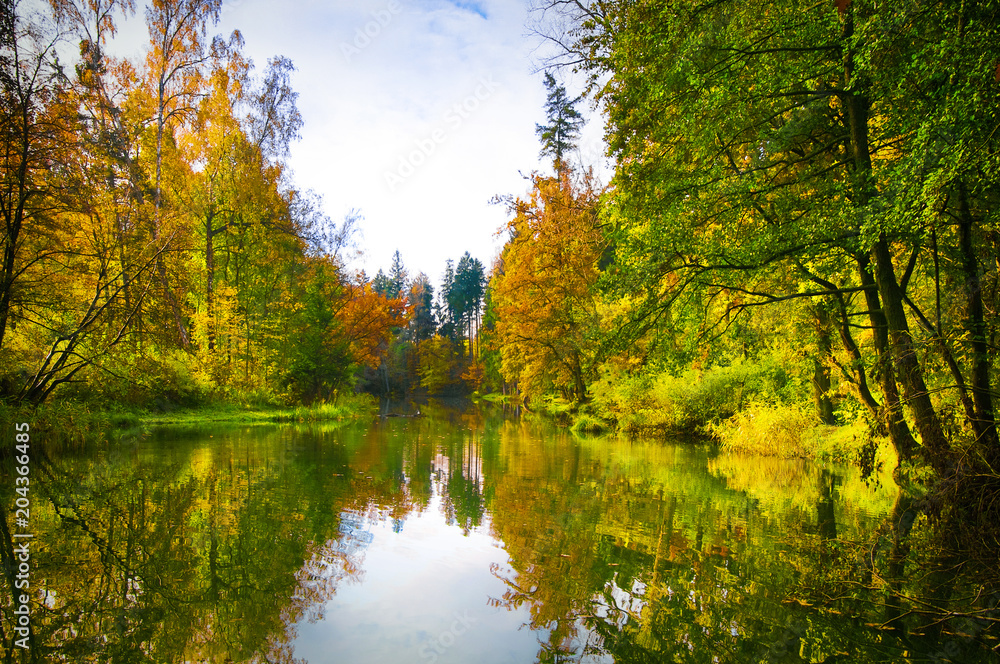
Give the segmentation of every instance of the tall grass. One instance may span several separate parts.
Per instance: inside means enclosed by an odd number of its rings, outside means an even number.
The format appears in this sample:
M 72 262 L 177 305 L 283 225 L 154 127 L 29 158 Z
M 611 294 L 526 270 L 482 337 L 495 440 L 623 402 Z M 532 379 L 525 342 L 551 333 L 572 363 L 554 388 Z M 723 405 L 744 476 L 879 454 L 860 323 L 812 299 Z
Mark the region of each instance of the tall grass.
M 33 407 L 29 406 L 13 407 L 0 401 L 0 431 L 12 431 L 15 423 L 28 423 L 31 443 L 54 449 L 71 447 L 106 438 L 113 433 L 140 428 L 142 421 L 137 413 L 117 408 L 96 408 L 90 405 L 74 401 L 56 401 Z
M 342 395 L 336 404 L 323 403 L 306 406 L 280 408 L 269 405 L 238 404 L 229 402 L 219 402 L 194 408 L 181 409 L 158 413 L 137 409 L 125 409 L 117 405 L 100 406 L 72 400 L 55 401 L 34 407 L 16 407 L 0 402 L 0 431 L 13 432 L 14 423 L 27 422 L 32 443 L 55 449 L 71 448 L 112 437 L 118 438 L 124 433 L 150 425 L 179 423 L 190 424 L 213 422 L 270 423 L 295 422 L 330 422 L 345 421 L 375 411 L 376 407 L 373 396 L 363 394 L 359 395 Z
M 574 433 L 602 433 L 608 430 L 607 424 L 599 418 L 587 413 L 581 413 L 576 415 L 570 428 Z
M 349 394 L 340 396 L 336 403 L 318 403 L 288 407 L 277 407 L 266 401 L 237 403 L 225 402 L 195 409 L 179 410 L 166 413 L 145 413 L 141 421 L 151 424 L 159 424 L 213 422 L 271 423 L 294 422 L 343 421 L 374 412 L 376 408 L 375 398 L 366 394 Z

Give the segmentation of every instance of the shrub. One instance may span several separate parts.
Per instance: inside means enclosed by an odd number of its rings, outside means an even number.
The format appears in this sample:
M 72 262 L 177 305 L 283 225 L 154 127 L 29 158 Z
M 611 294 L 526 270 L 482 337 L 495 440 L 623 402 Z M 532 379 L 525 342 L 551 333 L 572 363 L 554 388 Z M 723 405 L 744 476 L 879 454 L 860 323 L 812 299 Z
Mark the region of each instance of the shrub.
M 607 430 L 607 426 L 605 422 L 599 418 L 586 413 L 580 413 L 574 420 L 571 430 L 575 433 L 601 433 Z
M 707 432 L 707 426 L 718 424 L 734 415 L 751 401 L 778 403 L 791 403 L 798 388 L 784 367 L 771 358 L 755 363 L 743 362 L 723 367 L 714 367 L 703 372 L 688 370 L 678 375 L 665 372 L 654 376 L 628 374 L 609 369 L 591 388 L 596 414 L 629 433 L 682 433 Z
M 766 403 L 753 403 L 723 422 L 709 426 L 711 433 L 720 441 L 722 449 L 726 451 L 787 458 L 805 457 L 810 455 L 803 443 L 804 433 L 814 425 L 813 417 L 797 406 L 774 405 Z

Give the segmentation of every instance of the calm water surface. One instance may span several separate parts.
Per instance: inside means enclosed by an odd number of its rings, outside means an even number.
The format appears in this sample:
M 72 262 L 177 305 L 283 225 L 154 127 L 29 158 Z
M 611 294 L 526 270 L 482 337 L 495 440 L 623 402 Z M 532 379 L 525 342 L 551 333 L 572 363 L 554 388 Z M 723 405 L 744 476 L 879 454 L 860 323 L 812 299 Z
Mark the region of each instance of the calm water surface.
M 878 527 L 893 506 L 895 487 L 866 487 L 850 469 L 828 465 L 722 456 L 698 446 L 575 436 L 551 426 L 441 409 L 421 418 L 390 418 L 345 426 L 163 427 L 147 435 L 92 449 L 35 455 L 33 584 L 46 593 L 33 617 L 35 661 L 140 662 L 478 663 L 589 662 L 840 662 L 940 661 L 941 643 L 898 638 L 880 629 L 883 601 L 874 597 L 870 617 L 849 617 L 823 603 L 822 572 Z M 10 653 L 9 598 L 5 598 L 4 652 Z

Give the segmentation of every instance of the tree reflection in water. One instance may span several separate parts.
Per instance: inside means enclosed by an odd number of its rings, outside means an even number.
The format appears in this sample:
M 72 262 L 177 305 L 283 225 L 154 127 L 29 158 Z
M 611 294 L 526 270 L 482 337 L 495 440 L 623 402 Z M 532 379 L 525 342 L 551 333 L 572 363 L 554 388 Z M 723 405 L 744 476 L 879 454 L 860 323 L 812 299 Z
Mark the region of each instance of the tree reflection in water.
M 441 509 L 441 529 L 491 535 L 509 557 L 489 567 L 506 589 L 489 600 L 495 616 L 476 625 L 484 649 L 502 614 L 518 611 L 537 638 L 535 662 L 792 662 L 995 661 L 997 598 L 953 556 L 929 546 L 928 523 L 910 520 L 889 479 L 869 488 L 850 470 L 794 461 L 716 456 L 701 448 L 605 438 L 577 438 L 548 426 L 424 408 L 430 416 L 334 430 L 287 427 L 193 431 L 169 428 L 131 446 L 38 452 L 33 460 L 33 587 L 44 591 L 33 606 L 33 649 L 13 648 L 12 539 L 6 522 L 0 532 L 4 556 L 3 643 L 7 662 L 296 662 L 297 626 L 326 621 L 331 599 L 346 585 L 364 581 L 373 524 L 391 523 L 388 537 L 404 537 L 410 516 Z M 459 656 L 457 650 L 440 653 L 440 663 Z M 10 492 L 2 493 L 3 506 L 10 515 Z
M 596 440 L 567 441 L 558 454 L 532 456 L 526 447 L 551 445 L 511 426 L 503 432 L 505 457 L 522 459 L 517 468 L 486 474 L 496 480 L 495 501 L 490 505 L 497 537 L 506 543 L 513 565 L 492 570 L 508 587 L 494 604 L 507 608 L 530 606 L 532 628 L 541 634 L 538 661 L 691 662 L 813 662 L 996 661 L 984 646 L 996 645 L 985 626 L 1000 616 L 979 602 L 979 630 L 962 630 L 956 620 L 950 638 L 930 638 L 931 616 L 942 626 L 948 602 L 938 601 L 935 611 L 925 610 L 932 590 L 927 578 L 904 574 L 909 540 L 896 528 L 883 529 L 886 542 L 880 559 L 869 565 L 877 577 L 866 584 L 860 577 L 871 536 L 883 524 L 906 514 L 886 477 L 878 487 L 868 487 L 849 469 L 835 470 L 806 462 L 710 455 L 687 448 Z M 950 587 L 964 584 L 972 594 L 952 610 L 977 611 L 967 601 L 974 597 L 975 581 L 953 574 L 947 574 Z M 927 559 L 913 562 L 923 570 L 935 569 Z M 926 552 L 928 538 L 925 531 L 920 542 Z M 556 471 L 544 465 L 562 462 Z
M 12 648 L 10 631 L 3 630 L 8 661 L 64 662 L 297 662 L 293 655 L 294 625 L 304 618 L 318 619 L 323 605 L 342 583 L 360 579 L 364 544 L 352 515 L 374 502 L 392 503 L 405 495 L 385 496 L 367 482 L 322 474 L 290 455 L 275 456 L 259 433 L 236 430 L 218 434 L 209 447 L 179 431 L 180 442 L 126 457 L 119 454 L 65 455 L 50 459 L 36 452 L 34 526 L 41 534 L 34 557 L 33 583 L 46 590 L 47 600 L 33 611 L 34 648 L 24 653 Z M 13 609 L 5 591 L 4 625 Z M 335 449 L 328 463 L 345 462 Z M 10 551 L 9 536 L 3 546 Z

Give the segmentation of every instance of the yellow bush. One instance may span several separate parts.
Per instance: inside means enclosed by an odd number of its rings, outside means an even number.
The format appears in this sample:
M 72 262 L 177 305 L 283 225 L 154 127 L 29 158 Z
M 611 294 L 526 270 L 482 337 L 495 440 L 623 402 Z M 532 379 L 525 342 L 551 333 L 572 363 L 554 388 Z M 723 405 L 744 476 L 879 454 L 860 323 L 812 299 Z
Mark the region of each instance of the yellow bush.
M 779 406 L 763 403 L 751 403 L 744 409 L 720 424 L 710 426 L 709 431 L 720 441 L 723 450 L 751 454 L 789 458 L 811 456 L 803 444 L 803 435 L 813 424 L 812 417 L 797 406 Z

